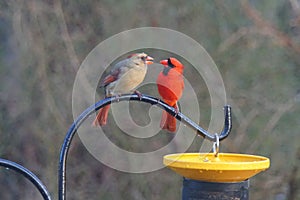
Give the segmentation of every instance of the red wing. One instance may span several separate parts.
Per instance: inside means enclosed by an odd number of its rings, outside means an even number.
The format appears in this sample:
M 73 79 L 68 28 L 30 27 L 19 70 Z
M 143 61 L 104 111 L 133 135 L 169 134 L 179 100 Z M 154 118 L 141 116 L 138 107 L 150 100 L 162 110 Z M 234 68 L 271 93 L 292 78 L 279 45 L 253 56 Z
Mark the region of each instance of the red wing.
M 120 73 L 120 69 L 119 69 L 112 71 L 110 74 L 105 77 L 101 84 L 101 86 L 105 86 L 113 82 L 118 79 L 119 73 Z
M 110 75 L 106 76 L 102 82 L 101 86 L 102 85 L 105 86 L 112 82 L 113 82 L 118 78 L 115 76 Z

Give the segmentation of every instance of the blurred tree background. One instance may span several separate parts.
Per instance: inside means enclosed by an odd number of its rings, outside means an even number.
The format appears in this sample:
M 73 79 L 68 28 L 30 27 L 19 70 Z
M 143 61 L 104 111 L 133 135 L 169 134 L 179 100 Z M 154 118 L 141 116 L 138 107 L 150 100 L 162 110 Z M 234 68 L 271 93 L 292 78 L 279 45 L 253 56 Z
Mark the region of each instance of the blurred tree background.
M 86 56 L 97 44 L 115 34 L 133 28 L 149 26 L 170 28 L 188 35 L 200 43 L 208 52 L 217 64 L 224 80 L 229 104 L 233 106 L 233 129 L 229 138 L 222 142 L 222 152 L 248 153 L 268 156 L 271 160 L 271 166 L 269 170 L 251 179 L 250 199 L 294 200 L 300 198 L 300 174 L 299 170 L 300 158 L 299 129 L 300 103 L 300 2 L 296 0 L 282 0 L 272 1 L 262 0 L 190 1 L 102 0 L 97 1 L 87 0 L 25 0 L 5 0 L 0 2 L 0 139 L 0 156 L 23 165 L 36 173 L 49 189 L 53 198 L 57 199 L 57 173 L 59 152 L 65 133 L 73 120 L 71 102 L 73 84 L 78 68 Z M 70 152 L 68 167 L 68 199 L 181 199 L 181 177 L 166 169 L 144 174 L 132 174 L 116 171 L 100 163 L 89 154 L 76 136 Z M 40 199 L 40 196 L 30 183 L 14 173 L 1 168 L 0 175 L 0 199 Z M 209 107 L 208 97 L 202 94 L 203 102 Z M 197 145 L 190 151 L 198 151 Z

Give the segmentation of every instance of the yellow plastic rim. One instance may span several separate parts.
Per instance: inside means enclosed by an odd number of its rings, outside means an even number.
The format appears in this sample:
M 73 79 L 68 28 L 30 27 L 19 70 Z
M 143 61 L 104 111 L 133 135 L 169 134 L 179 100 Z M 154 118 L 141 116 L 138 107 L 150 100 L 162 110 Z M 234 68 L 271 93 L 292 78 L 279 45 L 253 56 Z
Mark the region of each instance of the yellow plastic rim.
M 219 153 L 217 158 L 213 153 L 206 154 L 200 153 L 184 153 L 180 154 L 172 154 L 164 156 L 164 160 L 163 161 L 166 166 L 173 170 L 177 173 L 187 178 L 211 182 L 238 182 L 246 180 L 252 177 L 260 172 L 265 170 L 269 168 L 270 164 L 270 160 L 268 158 L 260 156 L 244 154 Z

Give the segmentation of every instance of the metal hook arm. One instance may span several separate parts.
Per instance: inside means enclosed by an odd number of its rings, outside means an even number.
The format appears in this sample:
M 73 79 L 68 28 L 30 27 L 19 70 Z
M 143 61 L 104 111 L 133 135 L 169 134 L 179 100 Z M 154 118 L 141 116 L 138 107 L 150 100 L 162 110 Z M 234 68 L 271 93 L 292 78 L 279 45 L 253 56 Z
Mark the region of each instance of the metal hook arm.
M 0 158 L 0 166 L 9 169 L 13 170 L 22 175 L 27 179 L 34 184 L 34 185 L 39 191 L 44 199 L 45 200 L 51 200 L 50 194 L 49 193 L 44 185 L 38 177 L 26 168 L 16 163 L 9 160 L 4 159 Z
M 215 136 L 209 133 L 204 129 L 190 119 L 167 104 L 159 99 L 146 95 L 139 96 L 135 94 L 128 94 L 115 97 L 115 96 L 104 99 L 98 102 L 94 105 L 86 109 L 74 122 L 69 129 L 66 135 L 60 152 L 58 180 L 59 182 L 58 187 L 58 200 L 66 200 L 66 166 L 67 156 L 71 142 L 79 126 L 92 114 L 98 110 L 106 105 L 117 102 L 124 101 L 134 100 L 135 101 L 140 101 L 152 104 L 152 105 L 156 105 L 161 108 L 165 110 L 179 120 L 198 132 L 196 133 L 212 141 L 215 141 Z M 224 127 L 222 131 L 219 136 L 220 141 L 224 139 L 229 135 L 231 128 L 231 109 L 228 105 L 224 107 L 225 117 Z
M 200 126 L 187 117 L 181 113 L 178 113 L 175 117 L 179 120 L 193 129 L 197 131 L 197 135 L 198 134 L 202 136 L 211 141 L 215 141 L 215 134 L 211 134 Z M 230 132 L 232 127 L 231 114 L 231 108 L 229 105 L 225 105 L 227 106 L 224 106 L 224 126 L 222 131 L 219 135 L 219 139 L 220 141 L 224 139 L 228 136 Z M 169 113 L 174 115 L 174 112 L 171 106 L 172 111 L 168 110 L 167 110 Z

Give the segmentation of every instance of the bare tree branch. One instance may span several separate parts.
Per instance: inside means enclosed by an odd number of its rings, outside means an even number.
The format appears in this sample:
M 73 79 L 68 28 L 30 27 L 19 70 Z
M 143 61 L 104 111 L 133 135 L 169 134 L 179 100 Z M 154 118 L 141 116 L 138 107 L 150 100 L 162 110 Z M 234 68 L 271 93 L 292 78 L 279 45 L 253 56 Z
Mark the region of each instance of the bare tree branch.
M 273 130 L 278 123 L 282 116 L 292 109 L 295 104 L 296 104 L 295 99 L 296 98 L 291 98 L 289 101 L 282 105 L 278 105 L 278 109 L 277 110 L 273 115 L 268 122 L 260 135 L 261 138 L 265 138 L 268 136 L 266 135 L 271 135 Z M 255 140 L 257 141 L 253 142 L 249 148 L 250 149 L 254 150 L 255 149 L 261 144 L 261 140 Z
M 55 0 L 54 3 L 54 11 L 56 15 L 59 20 L 57 20 L 61 23 L 57 24 L 60 26 L 61 34 L 62 37 L 66 47 L 67 53 L 69 56 L 71 64 L 75 71 L 75 72 L 78 70 L 80 63 L 76 54 L 72 40 L 69 34 L 64 15 L 62 8 L 61 1 L 59 0 Z
M 263 35 L 268 36 L 273 39 L 273 42 L 278 45 L 282 46 L 291 50 L 297 53 L 300 53 L 300 46 L 296 44 L 292 40 L 289 36 L 284 33 L 280 31 L 273 25 L 268 21 L 263 18 L 259 12 L 255 8 L 251 6 L 247 0 L 243 0 L 241 6 L 242 8 L 248 18 L 253 21 L 254 25 L 258 27 L 259 33 Z

